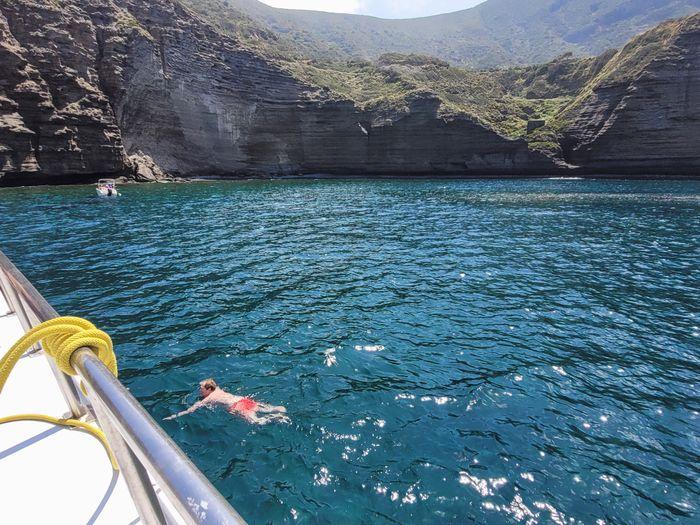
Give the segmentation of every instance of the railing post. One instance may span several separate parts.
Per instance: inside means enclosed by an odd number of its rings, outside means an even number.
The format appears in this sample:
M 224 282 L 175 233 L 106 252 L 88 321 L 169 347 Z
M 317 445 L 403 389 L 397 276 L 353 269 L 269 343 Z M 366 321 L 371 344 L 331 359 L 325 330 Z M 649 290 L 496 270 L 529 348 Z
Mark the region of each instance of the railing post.
M 120 467 L 120 472 L 124 476 L 126 484 L 138 511 L 141 522 L 145 525 L 168 525 L 166 520 L 151 481 L 146 470 L 138 459 L 130 449 L 119 432 L 112 423 L 100 400 L 88 391 L 88 395 L 100 426 L 104 432 Z
M 112 374 L 91 350 L 82 348 L 72 354 L 71 364 L 86 385 L 89 398 L 84 401 L 92 406 L 114 452 L 142 521 L 149 525 L 183 521 L 188 524 L 246 525 L 245 521 L 187 457 L 144 408 Z M 59 315 L 0 250 L 0 286 L 10 305 L 26 329 Z M 68 404 L 80 414 L 85 407 L 74 380 L 58 371 L 57 379 Z M 168 506 L 162 507 L 153 487 L 151 479 L 157 482 L 165 497 L 179 515 L 176 520 Z
M 230 525 L 245 525 L 245 521 L 212 485 L 138 402 L 109 371 L 91 350 L 80 349 L 72 355 L 71 363 L 94 396 L 99 399 L 109 418 L 139 460 L 148 470 L 185 522 L 193 524 Z

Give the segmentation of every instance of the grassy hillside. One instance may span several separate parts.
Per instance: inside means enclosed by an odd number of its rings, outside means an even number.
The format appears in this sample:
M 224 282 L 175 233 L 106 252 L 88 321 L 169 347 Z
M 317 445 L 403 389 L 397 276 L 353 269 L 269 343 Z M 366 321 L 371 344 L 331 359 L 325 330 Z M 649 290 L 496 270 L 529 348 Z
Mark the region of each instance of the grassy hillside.
M 579 58 L 571 53 L 566 53 L 544 64 L 503 69 L 477 70 L 453 66 L 441 59 L 421 54 L 385 53 L 375 60 L 307 58 L 305 45 L 272 31 L 228 5 L 225 0 L 180 0 L 226 33 L 239 39 L 243 45 L 264 56 L 309 86 L 309 90 L 322 92 L 324 98 L 353 101 L 363 109 L 392 113 L 407 111 L 411 97 L 432 94 L 441 101 L 439 112 L 445 119 L 462 114 L 510 138 L 526 137 L 532 148 L 556 155 L 560 152 L 559 139 L 563 130 L 582 103 L 598 84 L 630 78 L 637 74 L 655 57 L 669 48 L 679 33 L 697 29 L 700 14 L 680 20 L 667 22 L 635 38 L 619 51 L 607 51 L 596 57 Z M 546 125 L 527 134 L 528 121 L 544 120 Z
M 384 54 L 377 61 L 331 62 L 316 61 L 290 62 L 286 66 L 297 76 L 312 84 L 324 87 L 341 97 L 352 99 L 364 107 L 400 110 L 410 94 L 430 92 L 438 96 L 441 101 L 440 111 L 444 116 L 467 115 L 506 136 L 527 138 L 533 148 L 557 154 L 560 134 L 596 87 L 608 83 L 630 82 L 654 60 L 678 51 L 676 44 L 681 35 L 700 31 L 700 14 L 666 22 L 634 38 L 619 51 L 609 51 L 593 58 L 577 58 L 570 54 L 565 54 L 545 64 L 516 68 L 477 71 L 453 66 L 442 60 L 422 55 Z M 527 135 L 527 123 L 532 120 L 544 120 L 547 125 Z
M 620 47 L 632 37 L 666 19 L 688 15 L 700 10 L 700 0 L 489 0 L 474 8 L 448 14 L 409 20 L 386 20 L 373 17 L 272 8 L 256 0 L 186 0 L 195 8 L 212 11 L 212 3 L 224 4 L 226 9 L 213 9 L 220 18 L 246 16 L 279 35 L 306 56 L 329 59 L 348 58 L 375 59 L 388 52 L 425 54 L 438 57 L 453 64 L 478 68 L 542 63 L 566 52 L 584 56 L 597 55 L 608 49 Z
M 596 87 L 606 83 L 618 83 L 630 81 L 642 72 L 652 61 L 675 51 L 675 46 L 679 37 L 685 34 L 700 31 L 700 13 L 692 16 L 666 22 L 634 38 L 606 62 L 605 66 L 578 92 L 574 100 L 564 108 L 561 114 L 562 123 L 566 122 L 568 116 L 577 110 L 578 106 L 589 96 Z
M 700 33 L 700 13 L 691 16 L 666 22 L 634 38 L 621 49 L 593 67 L 590 71 L 589 78 L 549 120 L 546 127 L 528 137 L 533 144 L 540 142 L 560 141 L 562 134 L 572 123 L 579 111 L 596 89 L 604 85 L 629 84 L 645 71 L 652 61 L 661 60 L 670 55 L 687 52 L 682 43 L 683 36 Z

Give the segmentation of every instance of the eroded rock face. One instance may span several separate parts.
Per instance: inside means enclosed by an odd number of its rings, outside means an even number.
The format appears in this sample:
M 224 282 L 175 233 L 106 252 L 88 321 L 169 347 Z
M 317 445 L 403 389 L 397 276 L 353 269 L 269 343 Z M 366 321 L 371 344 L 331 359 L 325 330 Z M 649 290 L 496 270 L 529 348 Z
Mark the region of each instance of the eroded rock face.
M 37 133 L 28 127 L 25 117 L 36 122 L 49 122 L 54 115 L 47 86 L 36 69 L 30 65 L 24 55 L 22 48 L 10 32 L 6 19 L 0 12 L 0 62 L 3 66 L 3 73 L 0 79 L 0 172 L 21 172 L 33 174 L 40 170 L 36 159 Z
M 221 35 L 193 16 L 177 3 L 115 0 L 116 4 L 128 10 L 152 38 L 146 41 L 132 40 L 124 64 L 126 84 L 122 90 L 111 94 L 127 151 L 137 148 L 148 154 L 167 171 L 184 175 L 238 174 L 281 175 L 304 173 L 389 173 L 393 174 L 432 173 L 510 172 L 551 168 L 552 163 L 544 157 L 529 152 L 525 142 L 507 140 L 467 119 L 444 121 L 438 117 L 439 102 L 430 94 L 410 102 L 408 110 L 388 116 L 359 111 L 351 101 L 329 101 L 319 91 L 298 81 L 281 69 L 244 49 L 235 40 Z
M 174 0 L 0 0 L 0 180 L 0 184 L 70 182 L 122 175 L 138 180 L 160 179 L 166 173 L 177 175 L 267 176 L 311 173 L 404 175 L 409 174 L 504 175 L 543 174 L 571 167 L 529 150 L 524 140 L 509 140 L 465 116 L 446 118 L 439 116 L 439 99 L 428 93 L 414 95 L 404 106 L 389 112 L 364 111 L 350 101 L 332 100 L 326 92 L 301 82 L 280 67 L 213 28 Z M 698 149 L 693 154 L 687 143 L 697 139 L 698 55 L 696 44 L 689 52 L 650 69 L 631 85 L 601 87 L 586 104 L 570 131 L 569 161 L 595 169 L 657 169 L 669 160 L 697 168 Z
M 590 171 L 616 172 L 623 174 L 647 174 L 700 175 L 700 14 L 684 22 L 684 28 L 670 46 L 637 75 L 623 81 L 605 82 L 598 86 L 583 104 L 567 134 L 567 138 L 564 150 L 567 161 L 585 167 Z
M 429 174 L 440 173 L 467 174 L 494 173 L 505 175 L 552 170 L 551 159 L 529 151 L 524 140 L 508 140 L 465 117 L 443 119 L 438 116 L 439 100 L 426 93 L 409 100 L 407 110 L 388 114 L 354 111 L 342 103 L 328 103 L 322 111 L 314 110 L 299 123 L 300 150 L 305 152 L 303 168 L 308 172 L 391 174 Z M 334 163 L 340 169 L 332 169 Z
M 0 154 L 5 181 L 21 183 L 78 181 L 92 176 L 122 174 L 127 166 L 120 135 L 108 99 L 101 90 L 97 67 L 100 51 L 97 42 L 95 26 L 85 13 L 73 5 L 47 1 L 0 0 L 0 62 L 3 72 L 0 83 Z
M 551 168 L 552 163 L 542 155 L 529 152 L 525 142 L 506 139 L 466 118 L 444 120 L 438 117 L 438 102 L 430 95 L 411 101 L 407 108 L 388 116 L 359 111 L 352 102 L 334 101 L 242 46 L 235 39 L 221 35 L 178 3 L 170 0 L 80 0 L 43 1 L 0 0 L 5 47 L 1 64 L 11 66 L 16 81 L 3 81 L 0 108 L 3 114 L 2 154 L 6 160 L 5 181 L 67 180 L 109 174 L 134 174 L 144 170 L 127 157 L 141 151 L 167 172 L 179 175 L 279 175 L 305 173 L 509 173 Z M 23 83 L 33 77 L 31 90 Z
M 157 182 L 171 179 L 155 162 L 150 156 L 146 155 L 141 152 L 138 152 L 129 156 L 129 162 L 133 170 L 130 179 L 136 182 Z

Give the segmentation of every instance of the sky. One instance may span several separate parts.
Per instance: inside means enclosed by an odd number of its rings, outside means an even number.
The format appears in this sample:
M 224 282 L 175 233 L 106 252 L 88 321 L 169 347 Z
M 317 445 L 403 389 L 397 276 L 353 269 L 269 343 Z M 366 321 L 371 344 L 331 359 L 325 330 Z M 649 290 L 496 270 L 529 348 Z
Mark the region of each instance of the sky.
M 302 9 L 371 15 L 386 18 L 411 18 L 455 11 L 472 7 L 485 0 L 353 0 L 260 0 L 274 7 Z

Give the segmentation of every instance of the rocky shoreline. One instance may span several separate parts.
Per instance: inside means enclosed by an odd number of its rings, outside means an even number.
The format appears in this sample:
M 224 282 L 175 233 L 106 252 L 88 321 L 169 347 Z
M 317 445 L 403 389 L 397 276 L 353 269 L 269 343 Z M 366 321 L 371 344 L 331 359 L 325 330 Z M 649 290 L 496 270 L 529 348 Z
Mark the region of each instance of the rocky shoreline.
M 283 68 L 215 29 L 175 0 L 60 0 L 0 0 L 0 65 L 6 73 L 0 81 L 0 185 L 56 184 L 93 181 L 102 177 L 122 177 L 139 183 L 213 176 L 232 178 L 274 178 L 323 173 L 329 175 L 516 177 L 616 175 L 631 178 L 700 177 L 700 15 L 686 19 L 670 38 L 665 30 L 663 47 L 651 62 L 628 78 L 602 77 L 569 113 L 570 122 L 559 131 L 561 155 L 544 153 L 530 147 L 526 139 L 506 137 L 470 114 L 443 116 L 439 97 L 429 92 L 412 93 L 397 108 L 367 109 L 351 100 L 341 100 L 294 77 Z M 630 61 L 624 51 L 610 63 Z
M 220 176 L 182 177 L 168 176 L 162 179 L 144 181 L 122 176 L 116 179 L 118 184 L 129 186 L 160 184 L 189 184 L 227 182 L 296 181 L 324 181 L 401 180 L 406 181 L 475 180 L 550 180 L 573 181 L 581 180 L 634 181 L 700 181 L 700 174 L 660 174 L 586 173 L 554 172 L 549 174 L 514 174 L 500 175 L 496 174 L 470 175 L 444 174 L 379 175 L 375 174 L 305 174 L 281 176 L 263 175 L 224 175 Z M 0 183 L 0 188 L 13 188 L 47 186 L 77 186 L 96 183 L 103 176 L 92 177 L 81 179 L 62 179 L 58 181 L 25 181 L 17 179 L 9 179 L 6 184 Z M 108 173 L 105 177 L 111 177 Z

